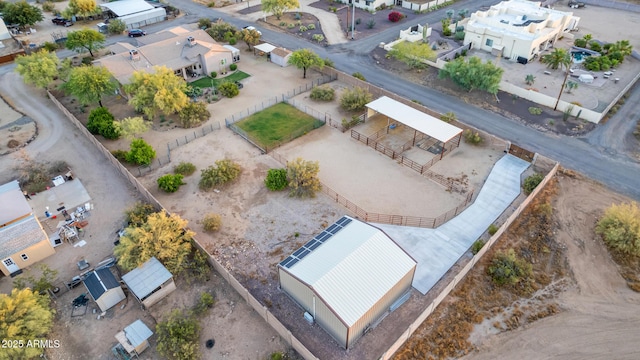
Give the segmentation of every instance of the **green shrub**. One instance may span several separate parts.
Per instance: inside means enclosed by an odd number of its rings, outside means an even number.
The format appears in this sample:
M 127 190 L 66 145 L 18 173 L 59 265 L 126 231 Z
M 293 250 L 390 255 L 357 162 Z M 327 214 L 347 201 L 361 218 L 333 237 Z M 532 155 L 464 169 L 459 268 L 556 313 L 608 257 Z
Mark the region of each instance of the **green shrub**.
M 214 232 L 219 230 L 221 226 L 221 217 L 219 214 L 215 214 L 211 213 L 206 215 L 205 216 L 202 221 L 203 227 L 205 232 Z
M 221 20 L 214 23 L 212 23 L 210 28 L 205 31 L 215 40 L 219 42 L 229 42 L 229 39 L 236 36 L 238 30 L 235 26 Z
M 586 40 L 583 38 L 579 38 L 574 40 L 574 45 L 578 47 L 585 48 L 586 48 L 587 44 L 587 40 Z
M 529 107 L 528 110 L 530 114 L 535 115 L 541 115 L 542 113 L 542 109 L 537 107 Z
M 212 23 L 210 19 L 208 18 L 200 18 L 198 21 L 198 28 L 206 30 L 207 29 L 211 27 Z
M 226 81 L 219 85 L 218 90 L 220 93 L 222 95 L 229 98 L 233 98 L 239 94 L 239 89 L 237 84 L 233 82 L 229 81 Z
M 286 355 L 281 352 L 273 352 L 275 353 L 271 353 L 269 357 L 269 360 L 284 360 Z
M 198 358 L 199 353 L 198 348 L 198 341 L 200 328 L 198 320 L 192 316 L 189 316 L 178 309 L 174 309 L 171 313 L 167 320 L 160 322 L 156 325 L 157 345 L 156 350 L 161 356 L 178 360 L 194 359 Z
M 336 67 L 335 66 L 334 61 L 328 58 L 323 58 L 324 66 L 332 68 Z
M 360 72 L 356 72 L 352 74 L 353 77 L 363 81 L 366 81 L 366 79 Z
M 362 121 L 360 119 L 358 116 L 354 115 L 350 121 L 345 118 L 342 119 L 341 124 L 344 129 L 347 130 L 355 126 Z
M 225 184 L 233 182 L 241 173 L 241 169 L 240 165 L 228 159 L 215 161 L 216 166 L 211 166 L 201 171 L 201 179 L 198 186 L 203 190 L 210 190 L 217 186 L 225 185 Z
M 525 194 L 528 195 L 537 187 L 544 178 L 544 174 L 537 173 L 527 177 L 524 181 L 523 187 L 524 191 Z
M 315 24 L 308 24 L 307 26 L 308 30 L 315 30 L 316 28 Z
M 110 34 L 120 34 L 124 32 L 126 28 L 126 25 L 124 21 L 119 19 L 111 19 L 111 20 L 107 26 L 107 29 Z
M 210 77 L 212 78 L 216 78 L 217 76 L 217 72 L 214 71 L 210 73 Z
M 285 26 L 288 24 L 286 22 L 282 21 L 279 23 L 279 26 Z
M 532 265 L 528 263 L 524 260 L 516 256 L 514 249 L 510 249 L 506 252 L 502 252 L 500 251 L 495 254 L 487 271 L 495 283 L 499 285 L 506 285 L 513 286 L 523 282 L 528 282 L 529 279 L 532 273 Z
M 90 112 L 88 119 L 87 125 L 87 129 L 93 134 L 103 135 L 102 136 L 108 139 L 117 139 L 120 135 L 118 130 L 114 123 L 115 118 L 106 108 L 102 107 L 98 107 Z
M 463 31 L 459 32 L 455 32 L 454 39 L 458 41 L 464 40 L 465 36 L 465 32 Z M 461 56 L 465 56 L 463 55 L 461 54 Z
M 289 23 L 287 26 L 287 28 L 292 29 L 296 26 L 292 23 Z
M 237 64 L 231 64 L 229 67 L 231 71 L 236 71 L 238 67 Z
M 373 29 L 375 27 L 376 23 L 374 19 L 372 17 L 369 21 L 368 19 L 367 25 L 366 23 L 368 29 Z
M 322 101 L 331 101 L 334 99 L 335 95 L 335 90 L 329 86 L 328 85 L 324 85 L 322 86 L 317 86 L 312 89 L 310 94 L 310 98 L 313 100 Z
M 142 139 L 134 139 L 130 145 L 130 150 L 126 156 L 126 161 L 134 164 L 141 165 L 147 165 L 151 164 L 151 161 L 156 157 L 156 153 L 152 146 L 147 143 Z
M 126 161 L 126 157 L 128 152 L 124 150 L 119 149 L 117 150 L 112 150 L 111 153 L 116 159 L 122 162 L 124 162 Z
M 446 113 L 441 115 L 440 118 L 443 121 L 449 123 L 456 120 L 457 118 L 457 117 L 454 112 L 448 112 Z
M 190 128 L 198 126 L 209 119 L 211 115 L 207 108 L 205 103 L 201 101 L 189 101 L 187 105 L 178 112 L 179 125 L 184 128 Z
M 464 133 L 465 141 L 470 144 L 475 145 L 477 145 L 483 142 L 483 139 L 479 133 L 480 132 L 473 132 L 472 130 L 468 129 L 464 131 Z
M 174 173 L 186 176 L 192 175 L 195 171 L 197 167 L 193 164 L 189 162 L 182 162 L 180 163 L 174 167 Z
M 53 2 L 49 1 L 45 1 L 42 5 L 42 10 L 45 12 L 52 12 L 55 10 L 55 6 Z
M 471 249 L 472 254 L 475 255 L 482 249 L 485 244 L 485 241 L 481 239 L 478 239 L 472 244 Z
M 266 177 L 264 181 L 267 188 L 272 191 L 277 191 L 284 190 L 288 186 L 287 175 L 287 170 L 283 168 L 278 168 L 274 169 L 269 169 Z
M 59 48 L 58 44 L 51 42 L 46 41 L 42 46 L 43 48 L 44 49 L 50 52 L 54 52 L 59 49 Z
M 640 256 L 640 210 L 636 202 L 616 205 L 615 204 L 608 208 L 602 218 L 597 224 L 596 229 L 596 233 L 602 236 L 606 244 L 613 249 L 632 256 Z
M 304 32 L 308 31 L 308 28 L 307 27 L 303 25 L 304 26 L 300 26 L 299 29 L 300 32 Z
M 162 176 L 157 179 L 157 183 L 160 189 L 166 192 L 172 193 L 177 191 L 181 185 L 186 184 L 182 181 L 184 176 L 180 174 L 167 174 Z
M 203 314 L 215 304 L 214 296 L 207 292 L 202 292 L 199 297 L 198 301 L 193 310 L 194 315 L 201 315 Z
M 488 233 L 492 236 L 498 231 L 499 227 L 494 224 L 490 224 L 490 226 L 488 228 Z
M 313 40 L 319 43 L 323 41 L 324 41 L 325 38 L 324 35 L 320 34 L 316 34 L 312 35 L 312 40 Z
M 373 97 L 366 89 L 359 87 L 355 87 L 352 89 L 346 89 L 343 93 L 340 100 L 340 104 L 342 108 L 348 111 L 360 111 L 364 109 L 366 104 L 372 101 Z
M 229 45 L 233 45 L 232 46 L 237 44 L 237 38 L 235 37 L 230 37 L 228 41 Z
M 125 217 L 126 223 L 130 226 L 135 227 L 139 227 L 146 223 L 149 215 L 155 213 L 156 209 L 152 205 L 147 203 L 138 202 L 129 208 L 125 212 Z

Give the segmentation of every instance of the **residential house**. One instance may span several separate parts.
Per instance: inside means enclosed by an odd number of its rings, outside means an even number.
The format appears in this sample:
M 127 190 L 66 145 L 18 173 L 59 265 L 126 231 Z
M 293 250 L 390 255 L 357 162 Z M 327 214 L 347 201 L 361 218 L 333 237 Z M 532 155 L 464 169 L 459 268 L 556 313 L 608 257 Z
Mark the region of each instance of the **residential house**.
M 20 274 L 23 269 L 55 253 L 54 249 L 47 235 L 20 188 L 18 181 L 10 182 L 0 186 L 0 258 L 2 262 L 0 269 L 6 276 Z
M 94 64 L 106 67 L 121 84 L 127 84 L 135 71 L 155 72 L 154 66 L 164 66 L 174 71 L 178 76 L 182 76 L 186 81 L 187 77 L 213 73 L 226 73 L 233 62 L 233 51 L 217 43 L 204 30 L 190 30 L 183 27 L 177 27 L 154 34 L 137 38 L 139 46 L 137 47 L 127 43 L 116 43 L 110 48 L 112 55 L 97 60 Z
M 472 43 L 474 48 L 481 49 L 506 58 L 524 63 L 531 60 L 553 46 L 559 38 L 569 31 L 577 29 L 579 18 L 574 16 L 572 12 L 566 12 L 543 7 L 540 2 L 521 0 L 501 1 L 487 10 L 474 12 L 465 27 L 464 45 Z

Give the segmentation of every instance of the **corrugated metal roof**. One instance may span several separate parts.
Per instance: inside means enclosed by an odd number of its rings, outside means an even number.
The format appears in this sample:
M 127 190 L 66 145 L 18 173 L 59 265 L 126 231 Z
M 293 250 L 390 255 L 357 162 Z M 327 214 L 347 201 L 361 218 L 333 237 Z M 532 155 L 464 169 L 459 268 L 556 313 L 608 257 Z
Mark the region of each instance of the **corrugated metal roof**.
M 113 274 L 108 268 L 96 270 L 88 274 L 83 281 L 84 285 L 90 293 L 93 299 L 96 300 L 100 298 L 107 290 L 121 286 Z
M 20 188 L 18 181 L 15 180 L 0 186 L 0 226 L 1 226 L 24 216 L 32 213 L 32 210 L 29 204 Z
M 127 339 L 133 347 L 137 347 L 153 335 L 153 333 L 142 321 L 138 319 L 133 323 L 128 326 L 124 328 L 125 335 Z
M 101 4 L 98 5 L 111 11 L 118 16 L 124 16 L 141 12 L 149 10 L 155 7 L 142 0 L 122 0 Z
M 361 221 L 353 220 L 320 246 L 290 268 L 280 267 L 290 273 L 312 288 L 336 313 L 349 327 L 359 319 L 377 302 L 403 277 L 416 266 L 416 262 L 382 231 Z
M 172 277 L 172 274 L 154 257 L 153 257 L 135 269 L 122 276 L 123 281 L 126 283 L 130 291 L 134 293 L 138 299 L 143 299 L 161 285 Z
M 29 215 L 31 216 L 5 227 L 0 228 L 0 259 L 4 259 L 44 240 L 48 241 L 48 237 L 42 229 L 34 215 Z
M 442 142 L 446 142 L 461 133 L 462 129 L 458 128 L 432 116 L 417 110 L 409 106 L 385 96 L 383 96 L 365 105 L 366 107 L 384 115 L 392 119 L 438 140 Z

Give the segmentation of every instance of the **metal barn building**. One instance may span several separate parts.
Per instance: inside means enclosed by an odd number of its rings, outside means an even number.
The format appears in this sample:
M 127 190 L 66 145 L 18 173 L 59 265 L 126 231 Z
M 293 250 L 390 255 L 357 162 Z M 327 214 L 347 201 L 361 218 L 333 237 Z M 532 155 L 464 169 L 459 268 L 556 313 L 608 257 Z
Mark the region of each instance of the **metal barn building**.
M 122 276 L 122 279 L 134 296 L 147 308 L 158 302 L 176 289 L 172 274 L 154 257 L 153 257 L 135 269 Z
M 280 263 L 278 267 L 280 287 L 304 309 L 307 320 L 314 320 L 321 326 L 343 347 L 348 349 L 354 342 L 388 313 L 394 310 L 408 299 L 417 263 L 380 229 L 350 217 L 344 216 Z

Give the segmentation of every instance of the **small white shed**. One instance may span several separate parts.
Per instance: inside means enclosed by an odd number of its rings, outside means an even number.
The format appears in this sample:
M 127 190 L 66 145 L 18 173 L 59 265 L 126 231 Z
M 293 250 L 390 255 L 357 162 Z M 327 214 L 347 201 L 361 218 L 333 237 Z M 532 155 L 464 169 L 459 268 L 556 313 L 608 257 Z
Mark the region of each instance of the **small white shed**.
M 281 67 L 285 67 L 289 65 L 288 62 L 290 57 L 292 53 L 291 51 L 284 48 L 278 47 L 271 51 L 271 61 L 276 64 L 280 65 Z
M 589 84 L 593 83 L 594 79 L 594 78 L 592 75 L 588 74 L 581 74 L 578 79 L 581 83 Z
M 134 322 L 115 335 L 115 337 L 129 355 L 138 357 L 141 353 L 149 347 L 148 339 L 153 335 L 153 332 L 147 327 L 145 323 L 139 319 Z
M 87 275 L 83 281 L 85 286 L 92 298 L 102 311 L 106 311 L 126 298 L 126 297 L 118 281 L 108 267 L 101 269 L 95 270 Z

